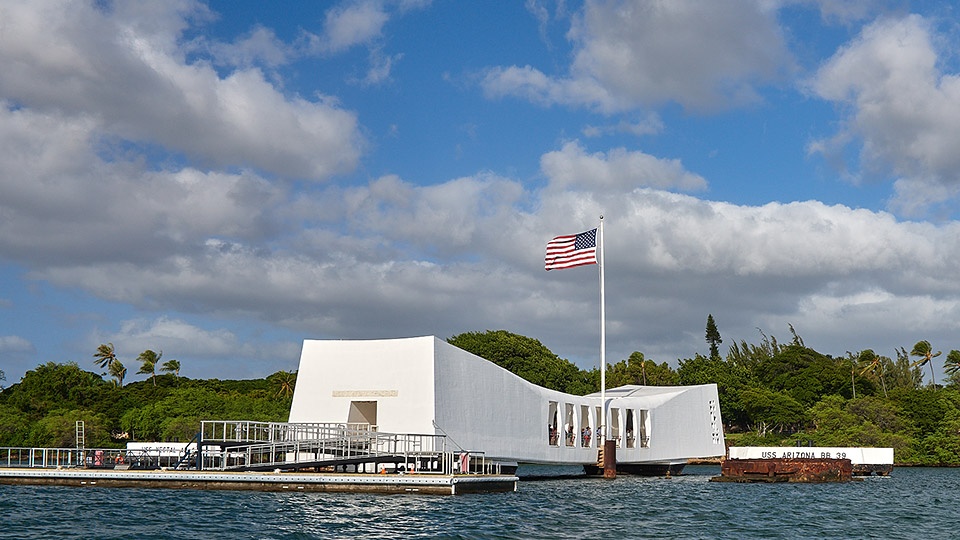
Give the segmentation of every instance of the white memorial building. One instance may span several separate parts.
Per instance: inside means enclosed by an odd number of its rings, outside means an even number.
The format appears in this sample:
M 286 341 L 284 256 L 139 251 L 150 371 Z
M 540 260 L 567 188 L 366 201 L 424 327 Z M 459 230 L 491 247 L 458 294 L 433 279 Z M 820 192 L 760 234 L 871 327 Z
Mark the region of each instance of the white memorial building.
M 396 339 L 368 340 L 304 340 L 289 421 L 295 423 L 367 423 L 382 432 L 445 435 L 449 444 L 466 451 L 484 453 L 486 458 L 507 464 L 524 463 L 580 465 L 596 469 L 602 433 L 598 428 L 606 417 L 606 437 L 615 441 L 618 471 L 655 474 L 679 471 L 689 458 L 721 457 L 726 453 L 716 385 L 660 387 L 631 385 L 607 390 L 605 404 L 599 394 L 575 396 L 537 386 L 488 361 L 432 336 Z

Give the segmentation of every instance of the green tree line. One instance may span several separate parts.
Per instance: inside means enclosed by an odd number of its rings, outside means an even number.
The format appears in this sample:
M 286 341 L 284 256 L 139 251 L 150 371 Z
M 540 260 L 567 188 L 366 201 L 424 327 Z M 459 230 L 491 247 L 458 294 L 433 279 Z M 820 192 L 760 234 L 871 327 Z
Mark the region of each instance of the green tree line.
M 86 447 L 122 447 L 130 440 L 155 441 L 188 441 L 196 435 L 202 420 L 222 420 L 287 421 L 297 374 L 281 370 L 263 379 L 246 380 L 190 379 L 179 374 L 180 362 L 159 364 L 160 353 L 141 354 L 141 373 L 150 374 L 150 379 L 123 385 L 125 370 L 112 353 L 113 345 L 103 345 L 95 356 L 95 363 L 110 373 L 111 379 L 83 369 L 76 362 L 43 364 L 25 374 L 21 381 L 0 391 L 0 446 L 43 447 L 74 447 L 76 443 L 76 421 L 84 421 Z M 155 373 L 158 365 L 165 373 Z

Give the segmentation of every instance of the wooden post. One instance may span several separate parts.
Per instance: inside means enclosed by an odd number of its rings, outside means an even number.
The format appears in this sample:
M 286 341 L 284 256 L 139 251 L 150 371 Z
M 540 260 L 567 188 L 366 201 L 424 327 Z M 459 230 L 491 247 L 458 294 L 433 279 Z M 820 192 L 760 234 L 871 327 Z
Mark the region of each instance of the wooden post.
M 604 478 L 611 479 L 616 479 L 616 445 L 614 440 L 606 440 L 604 443 L 603 460 Z

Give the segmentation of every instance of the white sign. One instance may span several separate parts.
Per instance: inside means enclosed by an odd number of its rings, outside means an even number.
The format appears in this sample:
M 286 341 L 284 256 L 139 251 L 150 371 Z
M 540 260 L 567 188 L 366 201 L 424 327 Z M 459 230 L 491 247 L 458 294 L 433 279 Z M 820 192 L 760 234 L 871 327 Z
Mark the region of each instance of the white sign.
M 729 459 L 849 459 L 853 465 L 892 465 L 894 461 L 893 448 L 849 447 L 729 447 Z

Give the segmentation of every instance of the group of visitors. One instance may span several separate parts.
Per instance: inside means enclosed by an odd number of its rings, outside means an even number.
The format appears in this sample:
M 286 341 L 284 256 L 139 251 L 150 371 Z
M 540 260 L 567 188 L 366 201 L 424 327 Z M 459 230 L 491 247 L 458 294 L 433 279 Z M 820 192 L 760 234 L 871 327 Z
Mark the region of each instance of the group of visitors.
M 580 430 L 581 447 L 590 447 L 591 440 L 601 440 L 601 431 L 600 426 L 592 430 L 589 426 L 585 426 Z M 567 446 L 574 446 L 575 436 L 574 426 L 567 422 L 563 429 L 565 440 Z M 557 428 L 552 425 L 548 425 L 549 440 L 549 444 L 554 446 L 558 445 L 559 439 L 559 434 Z

